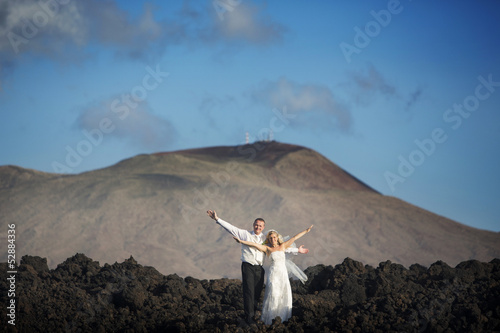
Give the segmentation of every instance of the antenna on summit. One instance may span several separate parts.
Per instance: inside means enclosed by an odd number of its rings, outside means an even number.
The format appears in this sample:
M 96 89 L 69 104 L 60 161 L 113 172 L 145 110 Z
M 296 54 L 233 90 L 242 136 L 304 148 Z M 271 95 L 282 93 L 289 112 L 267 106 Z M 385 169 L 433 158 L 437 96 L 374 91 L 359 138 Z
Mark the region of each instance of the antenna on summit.
M 249 144 L 249 134 L 247 131 L 245 134 L 245 143 L 248 144 Z

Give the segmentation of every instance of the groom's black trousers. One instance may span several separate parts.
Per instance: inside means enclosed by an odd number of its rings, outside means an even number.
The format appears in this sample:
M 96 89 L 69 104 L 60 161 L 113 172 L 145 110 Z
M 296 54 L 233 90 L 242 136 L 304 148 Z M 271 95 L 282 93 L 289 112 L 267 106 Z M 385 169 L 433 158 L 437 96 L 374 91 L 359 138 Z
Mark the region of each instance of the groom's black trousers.
M 242 283 L 243 289 L 244 307 L 245 319 L 251 318 L 255 315 L 255 311 L 264 285 L 264 277 L 265 273 L 263 267 L 260 265 L 253 265 L 242 261 L 241 271 L 242 269 Z

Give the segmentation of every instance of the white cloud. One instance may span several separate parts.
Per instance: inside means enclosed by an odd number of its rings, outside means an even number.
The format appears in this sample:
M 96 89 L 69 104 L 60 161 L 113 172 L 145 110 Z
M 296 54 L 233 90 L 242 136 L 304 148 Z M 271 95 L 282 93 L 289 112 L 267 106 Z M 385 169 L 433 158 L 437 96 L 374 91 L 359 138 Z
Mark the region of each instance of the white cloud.
M 142 59 L 162 54 L 168 45 L 181 43 L 194 42 L 208 43 L 241 41 L 254 44 L 267 44 L 282 39 L 285 28 L 264 14 L 264 8 L 245 2 L 240 2 L 225 12 L 221 18 L 221 13 L 207 4 L 196 7 L 186 0 L 179 14 L 171 18 L 156 19 L 153 14 L 156 8 L 149 4 L 145 5 L 142 12 L 135 18 L 118 6 L 117 2 L 92 0 L 80 1 L 68 1 L 61 4 L 57 1 L 50 2 L 30 0 L 4 0 L 0 5 L 0 35 L 7 37 L 0 39 L 0 53 L 3 57 L 11 60 L 20 54 L 29 53 L 42 54 L 57 59 L 69 54 L 75 56 L 74 47 L 81 53 L 91 44 L 107 47 L 118 54 L 135 59 Z
M 20 54 L 27 53 L 44 54 L 54 59 L 75 57 L 75 49 L 82 53 L 88 45 L 95 44 L 109 48 L 119 54 L 133 58 L 147 58 L 151 53 L 155 56 L 161 54 L 166 46 L 167 42 L 178 42 L 180 36 L 184 35 L 184 29 L 181 25 L 174 22 L 156 21 L 153 16 L 153 7 L 145 6 L 142 13 L 134 20 L 127 12 L 119 7 L 116 2 L 95 0 L 58 2 L 7 0 L 1 4 L 0 27 L 0 35 L 8 37 L 0 40 L 0 54 L 7 56 L 11 59 Z
M 152 113 L 146 101 L 135 101 L 125 95 L 121 95 L 95 102 L 83 109 L 77 121 L 77 127 L 83 130 L 90 131 L 97 129 L 101 129 L 107 137 L 113 137 L 126 140 L 143 148 L 151 149 L 155 150 L 164 148 L 168 146 L 175 140 L 176 132 L 172 124 L 167 120 L 157 116 Z
M 17 66 L 24 56 L 33 57 L 44 57 L 58 62 L 69 63 L 76 63 L 95 56 L 95 50 L 107 50 L 122 58 L 147 61 L 157 61 L 170 45 L 186 44 L 191 46 L 200 44 L 209 45 L 222 43 L 231 46 L 243 43 L 255 45 L 266 45 L 281 40 L 286 29 L 265 15 L 265 8 L 256 6 L 248 2 L 233 1 L 234 6 L 229 8 L 220 19 L 221 13 L 212 7 L 212 2 L 196 3 L 196 6 L 185 0 L 182 7 L 176 14 L 169 17 L 167 12 L 158 12 L 165 17 L 159 19 L 153 15 L 158 8 L 150 4 L 146 4 L 137 16 L 133 16 L 119 6 L 117 1 L 103 1 L 95 0 L 75 1 L 3 0 L 0 4 L 0 42 L 0 79 Z
M 226 12 L 222 13 L 218 12 L 218 16 L 212 20 L 214 24 L 211 32 L 212 36 L 219 36 L 219 38 L 235 41 L 244 41 L 256 44 L 267 44 L 282 40 L 286 28 L 280 24 L 271 20 L 268 16 L 265 15 L 263 9 L 256 6 L 249 2 L 240 2 L 232 7 L 227 7 Z
M 53 2 L 57 5 L 48 5 L 44 2 L 7 0 L 1 4 L 2 15 L 0 17 L 0 35 L 4 36 L 0 41 L 0 52 L 4 58 L 14 59 L 17 55 L 29 52 L 33 53 L 37 53 L 58 55 L 58 51 L 62 51 L 61 45 L 70 46 L 82 46 L 88 38 L 88 32 L 86 28 L 86 23 L 77 2 L 69 2 L 63 5 Z
M 315 112 L 332 116 L 334 117 L 336 126 L 343 131 L 349 131 L 351 124 L 351 116 L 347 108 L 337 101 L 333 93 L 327 86 L 315 84 L 300 84 L 284 78 L 274 81 L 268 82 L 254 91 L 252 95 L 254 101 L 268 105 L 271 108 L 281 109 L 284 107 L 291 113 L 298 113 Z

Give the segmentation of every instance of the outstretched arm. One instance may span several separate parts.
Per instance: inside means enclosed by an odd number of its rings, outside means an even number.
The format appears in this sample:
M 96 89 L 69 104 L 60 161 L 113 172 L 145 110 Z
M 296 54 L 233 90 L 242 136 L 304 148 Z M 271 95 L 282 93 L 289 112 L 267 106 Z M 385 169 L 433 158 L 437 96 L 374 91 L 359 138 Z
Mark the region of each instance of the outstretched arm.
M 236 242 L 249 246 L 253 247 L 261 251 L 266 253 L 267 251 L 267 246 L 260 244 L 252 242 L 239 239 L 237 237 L 233 237 L 236 241 Z
M 303 236 L 307 233 L 312 229 L 313 225 L 310 226 L 310 227 L 299 233 L 288 240 L 283 244 L 285 248 L 287 248 L 292 245 L 295 241 Z
M 208 216 L 214 220 L 227 231 L 235 237 L 237 237 L 240 239 L 244 239 L 244 240 L 248 239 L 249 232 L 246 230 L 238 228 L 227 222 L 218 217 L 217 213 L 215 211 L 209 210 L 207 212 Z
M 306 248 L 304 248 L 304 245 L 301 245 L 301 246 L 297 248 L 298 247 L 293 247 L 291 246 L 287 248 L 285 248 L 285 252 L 288 253 L 293 253 L 291 254 L 297 255 L 298 253 L 305 254 L 306 254 L 310 251 Z

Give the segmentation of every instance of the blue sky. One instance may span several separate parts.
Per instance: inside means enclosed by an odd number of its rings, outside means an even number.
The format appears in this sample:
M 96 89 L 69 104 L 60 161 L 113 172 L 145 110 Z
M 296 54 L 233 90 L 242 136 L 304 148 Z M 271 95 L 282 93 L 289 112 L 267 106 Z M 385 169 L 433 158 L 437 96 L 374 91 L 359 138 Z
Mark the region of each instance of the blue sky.
M 500 5 L 495 1 L 319 1 L 268 2 L 243 0 L 190 1 L 81 1 L 71 0 L 23 1 L 3 0 L 0 30 L 0 165 L 14 165 L 49 172 L 78 173 L 108 166 L 137 154 L 221 145 L 243 144 L 248 131 L 251 141 L 267 137 L 271 128 L 274 140 L 305 146 L 315 150 L 383 194 L 393 196 L 470 226 L 500 232 L 500 185 L 498 148 L 500 144 Z

